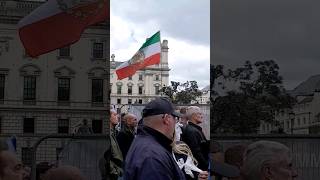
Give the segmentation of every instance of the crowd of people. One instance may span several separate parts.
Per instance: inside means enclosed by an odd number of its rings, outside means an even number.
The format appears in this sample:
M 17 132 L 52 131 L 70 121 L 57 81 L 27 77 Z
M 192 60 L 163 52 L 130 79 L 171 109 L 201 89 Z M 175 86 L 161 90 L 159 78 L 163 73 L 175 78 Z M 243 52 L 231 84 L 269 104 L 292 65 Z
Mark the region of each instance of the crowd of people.
M 153 180 L 192 180 L 196 179 L 201 180 L 213 179 L 248 180 L 290 180 L 295 179 L 298 175 L 296 169 L 292 166 L 290 150 L 284 145 L 280 143 L 271 141 L 257 141 L 250 144 L 239 144 L 228 147 L 224 152 L 218 142 L 207 140 L 200 125 L 203 121 L 203 115 L 200 108 L 196 106 L 191 106 L 177 110 L 169 100 L 161 97 L 154 100 L 147 104 L 141 113 L 143 117 L 139 121 L 135 115 L 129 113 L 122 116 L 122 126 L 120 132 L 116 128 L 119 123 L 118 113 L 110 107 L 111 148 L 109 157 L 110 161 L 109 173 L 112 180 L 141 180 L 146 179 Z
M 102 180 L 205 180 L 221 180 L 225 179 L 234 180 L 294 180 L 298 175 L 297 171 L 293 166 L 291 158 L 291 153 L 287 146 L 278 142 L 268 141 L 257 141 L 250 144 L 238 144 L 231 146 L 224 150 L 218 142 L 207 140 L 200 126 L 204 119 L 200 108 L 196 106 L 191 106 L 177 110 L 169 100 L 161 97 L 154 100 L 148 103 L 141 112 L 142 117 L 139 121 L 134 114 L 128 113 L 121 115 L 122 125 L 120 129 L 116 128 L 119 124 L 119 118 L 117 113 L 114 109 L 110 108 L 110 147 L 105 152 L 103 156 L 98 163 L 100 169 Z M 4 142 L 0 141 L 0 180 L 30 180 L 30 168 L 26 168 L 17 157 L 16 154 L 9 150 L 8 145 Z M 58 167 L 51 167 L 42 172 L 37 179 L 46 180 L 87 180 L 77 167 L 67 166 L 60 166 Z M 88 128 L 82 128 L 82 132 L 87 132 Z
M 0 141 L 0 180 L 31 180 L 30 168 L 23 165 L 14 152 L 10 151 L 8 145 L 5 141 Z M 53 167 L 49 169 L 38 177 L 37 179 L 44 180 L 86 180 L 85 176 L 82 173 L 77 167 L 69 166 L 60 166 L 58 167 Z

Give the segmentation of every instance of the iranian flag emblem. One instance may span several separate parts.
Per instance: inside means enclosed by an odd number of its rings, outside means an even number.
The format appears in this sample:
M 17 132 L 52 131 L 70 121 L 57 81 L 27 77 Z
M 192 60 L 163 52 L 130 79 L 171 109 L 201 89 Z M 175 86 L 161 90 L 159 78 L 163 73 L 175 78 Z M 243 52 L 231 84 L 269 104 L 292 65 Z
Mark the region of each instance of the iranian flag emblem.
M 18 23 L 18 26 L 20 39 L 26 51 L 31 57 L 35 57 L 57 49 L 74 43 L 78 41 L 86 27 L 100 22 L 105 21 L 109 18 L 109 0 L 49 0 L 43 4 L 32 12 Z

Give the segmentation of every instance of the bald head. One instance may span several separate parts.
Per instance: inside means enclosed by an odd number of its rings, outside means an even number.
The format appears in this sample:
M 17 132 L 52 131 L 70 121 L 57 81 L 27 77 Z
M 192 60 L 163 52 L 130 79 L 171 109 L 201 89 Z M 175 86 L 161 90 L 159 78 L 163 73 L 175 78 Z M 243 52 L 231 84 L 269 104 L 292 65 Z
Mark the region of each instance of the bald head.
M 123 118 L 125 122 L 128 127 L 133 128 L 137 126 L 137 117 L 133 114 L 129 113 L 125 115 L 124 116 Z
M 78 168 L 70 166 L 62 166 L 48 170 L 46 174 L 44 175 L 43 180 L 86 180 L 86 179 L 83 175 Z
M 0 180 L 22 180 L 28 176 L 28 174 L 25 170 L 23 165 L 22 164 L 17 158 L 15 154 L 9 151 L 3 150 L 5 151 L 0 151 Z

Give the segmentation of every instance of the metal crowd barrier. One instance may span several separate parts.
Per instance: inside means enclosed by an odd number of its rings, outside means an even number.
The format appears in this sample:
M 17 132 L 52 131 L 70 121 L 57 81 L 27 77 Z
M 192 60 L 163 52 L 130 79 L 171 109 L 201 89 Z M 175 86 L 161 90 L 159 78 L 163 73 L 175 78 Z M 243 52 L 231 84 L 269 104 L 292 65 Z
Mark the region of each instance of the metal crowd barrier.
M 103 156 L 104 152 L 110 147 L 109 135 L 72 135 L 74 134 L 62 135 L 52 134 L 39 138 L 34 144 L 31 150 L 32 152 L 31 175 L 31 180 L 36 180 L 37 167 L 37 163 L 44 162 L 54 162 L 55 166 L 66 165 L 70 165 L 79 168 L 88 180 L 101 180 L 99 169 L 99 161 Z M 57 150 L 56 157 L 54 155 Z

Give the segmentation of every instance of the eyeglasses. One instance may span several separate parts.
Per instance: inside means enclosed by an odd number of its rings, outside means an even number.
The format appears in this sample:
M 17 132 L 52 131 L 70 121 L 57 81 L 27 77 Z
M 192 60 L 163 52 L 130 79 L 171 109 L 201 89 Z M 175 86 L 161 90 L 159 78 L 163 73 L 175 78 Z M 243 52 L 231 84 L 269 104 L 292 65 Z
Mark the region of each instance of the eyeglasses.
M 172 118 L 173 119 L 174 119 L 176 123 L 180 121 L 178 120 L 181 118 L 177 117 L 173 116 L 174 115 L 167 114 L 163 114 L 162 119 L 164 119 L 166 115 L 170 115 Z

